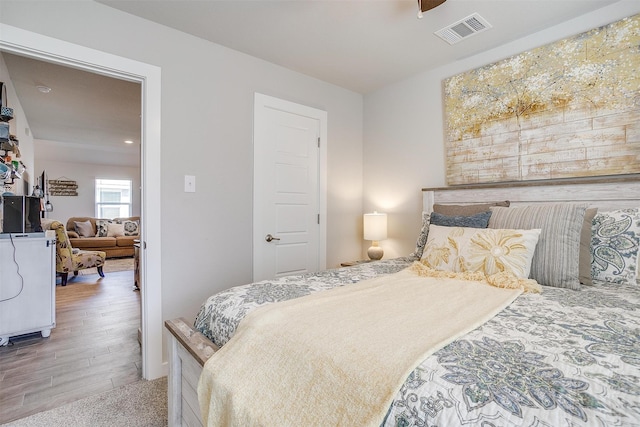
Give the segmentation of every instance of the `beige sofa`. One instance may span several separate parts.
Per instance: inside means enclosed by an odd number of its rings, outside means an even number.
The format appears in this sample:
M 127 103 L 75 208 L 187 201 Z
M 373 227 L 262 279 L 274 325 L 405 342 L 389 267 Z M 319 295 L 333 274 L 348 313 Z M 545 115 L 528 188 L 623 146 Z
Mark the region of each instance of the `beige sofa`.
M 102 251 L 106 253 L 107 258 L 124 257 L 134 256 L 134 240 L 139 239 L 139 235 L 108 237 L 84 237 L 80 236 L 76 229 L 76 222 L 83 222 L 90 221 L 95 236 L 97 232 L 96 218 L 88 217 L 72 217 L 67 220 L 66 228 L 69 240 L 73 248 L 90 251 Z M 140 217 L 129 217 L 127 218 L 116 218 L 110 221 L 116 222 L 137 221 L 139 225 Z

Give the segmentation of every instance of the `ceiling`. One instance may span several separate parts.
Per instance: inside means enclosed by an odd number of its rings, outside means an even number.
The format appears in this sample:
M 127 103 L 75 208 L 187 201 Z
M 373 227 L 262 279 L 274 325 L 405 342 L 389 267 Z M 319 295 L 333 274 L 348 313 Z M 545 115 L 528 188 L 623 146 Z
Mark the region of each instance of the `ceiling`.
M 451 0 L 425 13 L 423 19 L 417 19 L 418 0 L 202 0 L 98 0 L 98 2 L 120 10 L 179 30 L 360 93 L 367 93 L 412 75 L 500 45 L 613 3 L 618 0 Z M 478 13 L 492 25 L 492 29 L 468 38 L 452 46 L 432 33 L 474 13 Z
M 179 30 L 359 93 L 365 94 L 425 70 L 437 67 L 500 45 L 613 3 L 619 0 L 449 0 L 417 19 L 418 5 L 414 0 L 132 0 L 98 0 L 102 4 Z M 73 161 L 73 151 L 79 156 L 77 160 L 96 163 L 139 164 L 140 118 L 140 88 L 137 84 L 4 53 L 2 53 L 34 138 L 49 142 L 35 146 L 39 154 L 50 149 L 48 156 L 63 155 L 67 161 Z M 449 44 L 432 33 L 477 12 L 493 27 L 453 45 Z M 53 88 L 49 94 L 42 94 L 34 87 L 41 84 Z M 136 143 L 128 147 L 122 143 L 127 138 Z M 87 148 L 83 155 L 77 147 Z
M 50 160 L 126 166 L 140 166 L 141 106 L 141 84 L 122 80 L 3 52 L 2 54 L 21 105 L 27 118 L 30 131 L 36 140 L 36 155 Z M 52 90 L 48 93 L 42 93 L 36 86 L 46 86 Z M 133 144 L 125 144 L 124 140 L 131 140 Z M 21 126 L 17 121 L 15 125 Z

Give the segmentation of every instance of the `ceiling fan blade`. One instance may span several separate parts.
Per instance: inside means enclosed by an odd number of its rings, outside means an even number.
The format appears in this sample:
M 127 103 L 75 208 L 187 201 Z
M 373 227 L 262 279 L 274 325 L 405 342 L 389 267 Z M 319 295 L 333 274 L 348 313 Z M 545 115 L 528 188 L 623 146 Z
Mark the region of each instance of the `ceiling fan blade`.
M 446 1 L 447 0 L 418 0 L 418 2 L 420 6 L 422 12 L 425 12 L 434 8 L 440 5 Z

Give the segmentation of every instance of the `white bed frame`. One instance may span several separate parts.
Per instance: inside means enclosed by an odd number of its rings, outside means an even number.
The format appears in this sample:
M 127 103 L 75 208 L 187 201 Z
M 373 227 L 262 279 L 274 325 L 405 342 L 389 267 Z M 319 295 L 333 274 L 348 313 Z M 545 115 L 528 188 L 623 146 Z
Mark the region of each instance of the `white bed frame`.
M 579 202 L 603 210 L 640 207 L 640 174 L 615 177 L 591 178 L 551 181 L 526 182 L 460 186 L 440 188 L 423 188 L 423 210 L 428 213 L 433 211 L 433 204 L 470 204 L 509 200 L 512 206 L 540 203 Z M 169 426 L 203 426 L 197 395 L 197 384 L 205 362 L 219 349 L 199 332 L 193 329 L 193 322 L 180 318 L 165 322 L 169 340 L 170 349 L 169 353 L 168 406 Z

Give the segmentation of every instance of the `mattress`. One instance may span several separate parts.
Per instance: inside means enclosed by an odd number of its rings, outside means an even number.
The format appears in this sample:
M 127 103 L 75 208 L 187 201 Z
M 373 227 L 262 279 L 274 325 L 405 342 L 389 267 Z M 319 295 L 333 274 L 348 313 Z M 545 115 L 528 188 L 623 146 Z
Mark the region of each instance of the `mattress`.
M 524 294 L 490 321 L 436 352 L 417 366 L 401 386 L 381 426 L 450 426 L 454 425 L 511 426 L 640 426 L 640 287 L 602 282 L 578 290 L 544 287 L 541 294 Z M 242 318 L 255 308 L 399 271 L 411 265 L 418 258 L 404 257 L 298 276 L 291 276 L 235 287 L 212 296 L 202 306 L 195 321 L 195 328 L 221 347 L 230 339 Z

